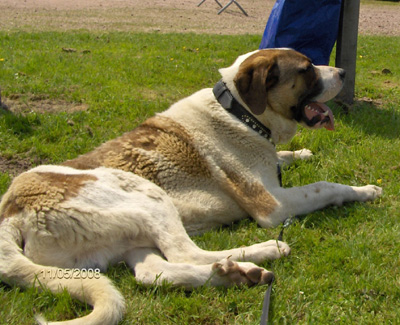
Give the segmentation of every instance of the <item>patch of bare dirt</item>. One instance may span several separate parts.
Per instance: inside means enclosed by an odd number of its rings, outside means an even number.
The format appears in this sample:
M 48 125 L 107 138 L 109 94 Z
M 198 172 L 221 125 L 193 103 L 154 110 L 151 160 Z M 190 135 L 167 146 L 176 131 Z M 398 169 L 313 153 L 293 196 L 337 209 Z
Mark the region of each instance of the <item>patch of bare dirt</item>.
M 18 158 L 14 157 L 11 159 L 0 155 L 0 172 L 3 173 L 9 173 L 10 176 L 14 177 L 23 172 L 31 168 L 32 164 L 30 160 L 28 159 Z
M 25 114 L 30 112 L 43 113 L 71 112 L 83 111 L 88 109 L 88 105 L 84 104 L 71 103 L 60 99 L 50 99 L 46 96 L 40 96 L 34 95 L 26 97 L 26 96 L 23 97 L 19 95 L 15 94 L 10 96 L 7 98 L 2 97 L 2 104 L 6 106 L 8 111 L 15 113 Z
M 185 32 L 223 34 L 262 34 L 275 0 L 237 0 L 249 15 L 245 16 L 234 3 L 219 15 L 217 14 L 220 8 L 215 0 L 207 0 L 198 7 L 200 0 L 67 0 L 1 0 L 0 7 L 0 30 L 21 30 L 32 31 L 55 30 L 61 31 L 83 29 L 94 31 L 124 31 L 147 32 L 151 31 L 162 32 Z M 375 3 L 361 4 L 359 30 L 361 34 L 394 35 L 400 35 L 400 3 L 386 3 L 379 0 Z M 224 6 L 228 1 L 219 0 Z
M 377 5 L 365 5 L 361 4 L 359 20 L 359 34 L 372 35 L 400 36 L 400 3 L 382 4 L 382 1 L 376 1 Z

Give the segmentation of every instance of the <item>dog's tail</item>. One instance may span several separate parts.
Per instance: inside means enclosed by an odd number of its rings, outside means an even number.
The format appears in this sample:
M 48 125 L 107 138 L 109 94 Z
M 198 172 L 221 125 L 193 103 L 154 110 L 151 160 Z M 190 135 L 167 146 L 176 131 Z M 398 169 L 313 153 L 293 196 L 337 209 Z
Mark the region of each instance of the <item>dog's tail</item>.
M 42 324 L 54 324 L 75 325 L 116 324 L 122 317 L 124 310 L 124 299 L 108 278 L 98 273 L 94 276 L 84 275 L 82 271 L 78 275 L 63 269 L 39 265 L 34 263 L 23 254 L 22 249 L 23 238 L 18 228 L 13 225 L 13 218 L 7 218 L 2 220 L 0 215 L 0 279 L 5 282 L 11 285 L 17 285 L 25 287 L 34 286 L 40 289 L 47 288 L 55 293 L 63 291 L 65 289 L 70 293 L 72 297 L 92 305 L 93 309 L 91 313 L 83 317 L 64 322 L 48 323 L 40 316 L 37 317 L 37 321 Z

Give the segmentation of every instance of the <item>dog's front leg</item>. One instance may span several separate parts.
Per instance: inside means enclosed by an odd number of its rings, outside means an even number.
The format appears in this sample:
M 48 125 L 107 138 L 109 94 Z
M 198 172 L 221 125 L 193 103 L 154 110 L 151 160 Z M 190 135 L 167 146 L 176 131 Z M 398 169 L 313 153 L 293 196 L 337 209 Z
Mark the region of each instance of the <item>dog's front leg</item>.
M 267 218 L 256 218 L 260 225 L 266 227 L 276 226 L 287 218 L 291 216 L 307 214 L 325 207 L 331 205 L 341 206 L 343 203 L 355 201 L 363 202 L 376 199 L 382 195 L 382 188 L 372 185 L 368 185 L 360 187 L 355 187 L 341 184 L 325 182 L 323 181 L 304 186 L 289 188 L 278 188 L 271 192 L 275 198 L 280 204 Z
M 303 149 L 294 151 L 281 151 L 277 152 L 278 161 L 281 166 L 290 164 L 295 160 L 299 159 L 301 160 L 305 160 L 310 159 L 313 155 L 311 151 L 307 149 Z

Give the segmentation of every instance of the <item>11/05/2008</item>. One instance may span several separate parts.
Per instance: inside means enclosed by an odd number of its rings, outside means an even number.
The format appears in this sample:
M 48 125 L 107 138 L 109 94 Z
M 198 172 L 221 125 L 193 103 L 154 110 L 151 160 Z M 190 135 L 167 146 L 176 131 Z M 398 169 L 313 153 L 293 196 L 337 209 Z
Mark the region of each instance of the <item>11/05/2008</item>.
M 39 272 L 38 278 L 41 279 L 100 279 L 100 269 L 96 268 L 97 269 L 58 269 L 52 268 L 50 269 L 46 269 Z

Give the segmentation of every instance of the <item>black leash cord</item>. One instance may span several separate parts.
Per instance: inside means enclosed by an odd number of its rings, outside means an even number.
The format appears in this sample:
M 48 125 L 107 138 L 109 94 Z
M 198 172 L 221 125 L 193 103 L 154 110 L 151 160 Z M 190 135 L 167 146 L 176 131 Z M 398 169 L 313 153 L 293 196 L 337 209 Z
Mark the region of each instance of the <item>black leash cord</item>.
M 274 281 L 274 277 L 269 285 L 267 290 L 265 294 L 262 309 L 262 314 L 260 322 L 260 325 L 266 325 L 268 321 L 269 312 L 269 308 L 271 297 L 272 285 Z
M 269 309 L 271 297 L 272 285 L 274 281 L 274 278 L 273 278 L 267 289 L 265 293 L 264 298 L 262 309 L 262 314 L 260 322 L 260 325 L 266 325 L 268 322 L 269 313 Z M 298 216 L 293 216 L 289 217 L 283 222 L 281 231 L 280 232 L 278 238 L 279 242 L 283 240 L 283 237 L 284 229 L 288 227 L 294 222 L 297 217 Z M 277 174 L 280 186 L 282 187 L 282 177 L 281 168 L 278 162 L 277 164 Z
M 266 325 L 268 321 L 269 315 L 269 309 L 271 297 L 272 285 L 274 281 L 274 278 L 273 278 L 267 289 L 265 293 L 263 302 L 261 319 L 260 321 L 260 325 Z M 281 167 L 279 163 L 276 164 L 277 168 L 277 176 L 278 178 L 279 184 L 282 188 L 282 178 Z M 284 225 L 278 237 L 278 240 L 281 241 L 283 237 Z
M 280 232 L 278 238 L 279 241 L 283 241 L 283 235 L 285 228 L 287 228 L 294 222 L 297 217 L 298 216 L 291 216 L 293 217 L 289 217 L 283 222 L 281 231 Z
M 262 309 L 262 314 L 260 322 L 260 325 L 267 325 L 268 321 L 269 313 L 269 309 L 271 297 L 272 285 L 274 281 L 274 277 L 269 285 L 267 290 L 264 296 L 264 299 Z M 278 238 L 279 241 L 282 241 L 283 237 L 284 229 L 288 227 L 293 223 L 297 216 L 293 216 L 286 219 L 283 224 L 279 235 Z

